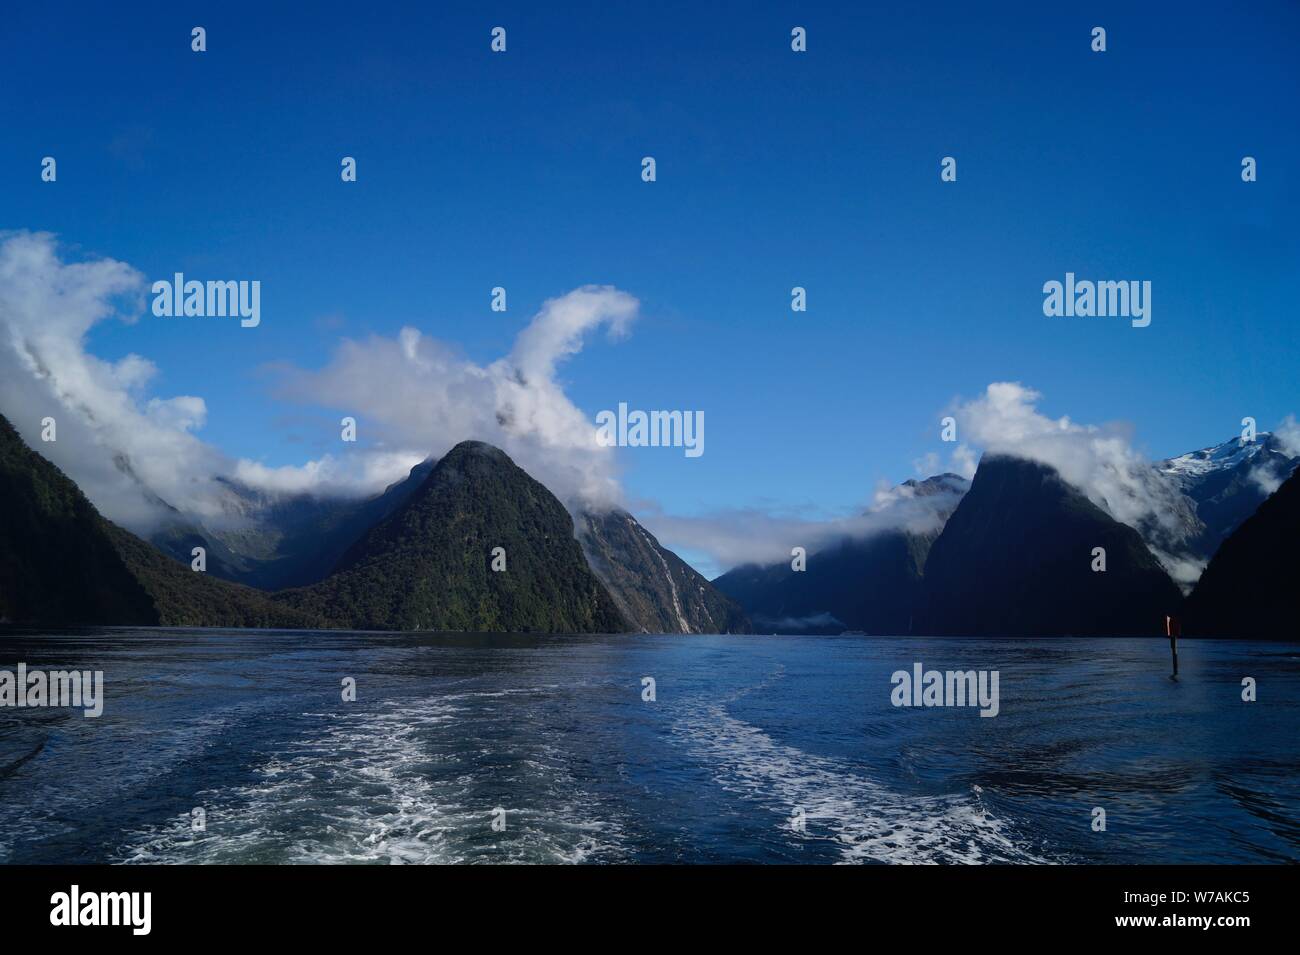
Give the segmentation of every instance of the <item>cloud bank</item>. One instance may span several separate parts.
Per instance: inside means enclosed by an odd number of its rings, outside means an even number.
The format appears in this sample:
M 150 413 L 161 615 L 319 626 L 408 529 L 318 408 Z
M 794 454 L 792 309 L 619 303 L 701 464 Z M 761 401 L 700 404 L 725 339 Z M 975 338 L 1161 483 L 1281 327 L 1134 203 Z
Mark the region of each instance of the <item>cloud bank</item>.
M 158 371 L 149 360 L 132 353 L 113 364 L 87 353 L 84 337 L 95 324 L 112 319 L 130 322 L 143 311 L 145 278 L 126 264 L 108 259 L 69 264 L 60 260 L 52 235 L 32 233 L 0 233 L 0 408 L 27 442 L 72 477 L 103 511 L 128 526 L 146 527 L 160 515 L 150 490 L 180 508 L 202 513 L 212 510 L 219 493 L 211 478 L 222 469 L 225 458 L 193 435 L 205 421 L 207 408 L 203 398 L 186 394 L 168 398 L 144 398 L 144 390 Z M 54 418 L 56 440 L 43 443 L 41 421 Z
M 790 561 L 792 547 L 803 547 L 809 555 L 846 539 L 861 540 L 884 532 L 900 530 L 920 535 L 938 532 L 968 487 L 966 479 L 953 475 L 922 492 L 913 482 L 895 486 L 879 485 L 867 507 L 842 517 L 814 519 L 794 514 L 778 515 L 756 508 L 736 508 L 700 516 L 678 517 L 659 512 L 647 504 L 637 517 L 670 547 L 679 547 L 705 555 L 710 569 L 723 570 L 745 564 L 767 565 Z
M 638 300 L 612 287 L 587 286 L 546 302 L 503 358 L 483 367 L 458 356 L 453 348 L 407 326 L 395 337 L 342 342 L 328 365 L 320 370 L 281 369 L 276 392 L 285 399 L 343 410 L 381 440 L 294 466 L 274 467 L 230 457 L 198 437 L 208 413 L 202 396 L 159 397 L 146 394 L 158 371 L 152 362 L 136 353 L 111 363 L 88 353 L 86 336 L 97 323 L 113 320 L 134 323 L 145 311 L 146 277 L 129 265 L 107 258 L 78 262 L 63 261 L 55 237 L 40 232 L 0 233 L 0 408 L 28 443 L 70 475 L 105 515 L 143 534 L 175 515 L 168 506 L 211 525 L 240 520 L 248 505 L 233 494 L 227 478 L 271 495 L 361 496 L 379 491 L 428 455 L 441 455 L 458 441 L 471 438 L 496 443 L 565 501 L 608 507 L 622 499 L 613 450 L 597 444 L 595 426 L 567 396 L 555 377 L 558 365 L 581 350 L 586 334 L 603 327 L 613 336 L 623 335 L 637 314 Z M 41 441 L 41 421 L 55 418 L 57 440 Z

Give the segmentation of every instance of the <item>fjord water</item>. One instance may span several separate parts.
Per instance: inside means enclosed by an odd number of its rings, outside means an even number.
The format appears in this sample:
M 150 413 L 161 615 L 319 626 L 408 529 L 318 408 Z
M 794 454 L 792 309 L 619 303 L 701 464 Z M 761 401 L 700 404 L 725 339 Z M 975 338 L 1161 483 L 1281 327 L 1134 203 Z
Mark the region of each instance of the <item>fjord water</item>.
M 1168 645 L 1162 640 L 1047 639 L 1024 641 L 854 637 L 622 636 L 524 637 L 118 629 L 0 636 L 0 667 L 103 670 L 104 716 L 87 720 L 79 710 L 0 708 L 0 863 L 869 862 L 948 863 L 1050 863 L 1297 862 L 1300 853 L 1300 651 L 1294 644 L 1185 640 L 1180 647 L 1180 679 L 1170 681 Z M 975 708 L 894 708 L 890 675 L 917 662 L 928 668 L 1000 671 L 1000 713 L 983 719 Z M 1241 679 L 1258 682 L 1258 701 L 1242 702 Z M 1094 806 L 1107 812 L 1106 832 L 1091 831 Z M 356 679 L 356 702 L 343 703 L 341 682 Z M 655 678 L 656 701 L 643 702 L 643 676 Z M 791 815 L 802 806 L 807 831 L 792 830 Z M 193 832 L 191 812 L 206 813 L 206 831 Z M 504 832 L 491 827 L 497 807 L 506 809 Z

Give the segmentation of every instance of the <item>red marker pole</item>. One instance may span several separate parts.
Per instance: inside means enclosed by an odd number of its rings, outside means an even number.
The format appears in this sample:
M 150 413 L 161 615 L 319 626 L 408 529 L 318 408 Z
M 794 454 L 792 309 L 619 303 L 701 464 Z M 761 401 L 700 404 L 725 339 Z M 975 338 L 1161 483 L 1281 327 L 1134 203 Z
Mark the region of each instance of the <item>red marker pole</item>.
M 1170 641 L 1173 671 L 1172 678 L 1177 678 L 1178 672 L 1178 663 L 1177 640 L 1180 630 L 1180 626 L 1178 620 L 1171 616 L 1166 616 L 1165 620 L 1166 626 L 1166 631 Z

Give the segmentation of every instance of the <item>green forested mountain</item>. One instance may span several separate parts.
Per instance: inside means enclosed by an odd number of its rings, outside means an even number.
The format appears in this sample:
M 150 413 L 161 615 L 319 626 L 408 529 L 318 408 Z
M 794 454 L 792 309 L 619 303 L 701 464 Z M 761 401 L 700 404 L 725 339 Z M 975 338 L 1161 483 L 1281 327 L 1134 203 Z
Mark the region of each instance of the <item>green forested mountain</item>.
M 452 449 L 399 508 L 368 531 L 343 556 L 332 575 L 316 585 L 277 593 L 276 601 L 334 620 L 340 626 L 361 629 L 582 632 L 623 632 L 630 628 L 609 594 L 589 568 L 574 534 L 572 519 L 561 503 L 542 485 L 519 468 L 505 453 L 487 444 L 466 441 Z M 504 548 L 505 571 L 492 570 L 493 548 Z
M 169 558 L 135 536 L 103 518 L 72 481 L 55 466 L 27 447 L 11 424 L 0 415 L 0 621 L 12 623 L 122 625 L 290 627 L 320 625 L 318 618 L 271 602 L 260 592 L 211 578 Z

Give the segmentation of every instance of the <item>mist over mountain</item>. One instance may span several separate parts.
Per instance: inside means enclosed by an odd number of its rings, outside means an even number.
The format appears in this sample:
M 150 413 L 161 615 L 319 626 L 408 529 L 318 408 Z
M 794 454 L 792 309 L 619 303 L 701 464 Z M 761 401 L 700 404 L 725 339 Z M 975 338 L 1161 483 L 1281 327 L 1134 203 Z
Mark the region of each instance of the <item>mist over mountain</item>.
M 141 270 L 106 256 L 81 260 L 48 232 L 0 232 L 0 407 L 30 443 L 37 440 L 36 426 L 46 415 L 58 419 L 59 440 L 43 449 L 104 513 L 141 536 L 238 535 L 252 492 L 330 500 L 365 500 L 428 454 L 440 455 L 466 434 L 487 438 L 509 451 L 567 502 L 612 503 L 621 499 L 614 450 L 597 444 L 591 419 L 567 395 L 557 373 L 598 331 L 620 339 L 636 319 L 639 303 L 633 296 L 609 286 L 585 285 L 544 301 L 499 358 L 481 365 L 467 359 L 457 346 L 405 325 L 393 335 L 331 342 L 331 359 L 321 368 L 301 368 L 288 361 L 266 368 L 275 399 L 288 403 L 347 408 L 368 422 L 366 441 L 298 463 L 275 466 L 230 455 L 199 436 L 208 419 L 208 400 L 200 394 L 154 395 L 160 368 L 136 351 L 110 362 L 92 353 L 87 339 L 98 325 L 125 323 L 146 334 L 161 326 L 140 315 L 149 283 Z M 231 540 L 231 562 L 217 567 L 239 578 L 250 573 L 241 558 L 278 559 L 293 541 L 267 540 L 255 526 L 245 540 Z M 175 512 L 182 514 L 193 527 L 174 527 Z
M 392 510 L 377 489 L 400 484 L 413 463 L 467 436 L 486 437 L 505 449 L 574 513 L 606 513 L 624 500 L 618 450 L 599 446 L 591 418 L 568 394 L 558 370 L 600 332 L 621 339 L 638 319 L 639 302 L 611 286 L 584 285 L 542 303 L 496 359 L 483 364 L 466 358 L 455 344 L 406 325 L 365 339 L 333 341 L 324 365 L 305 368 L 289 360 L 270 369 L 275 400 L 319 408 L 345 406 L 367 420 L 366 442 L 310 460 L 274 466 L 228 454 L 199 436 L 208 418 L 208 400 L 200 394 L 156 394 L 160 368 L 135 351 L 108 361 L 90 349 L 92 332 L 105 323 L 137 324 L 146 276 L 123 261 L 69 252 L 50 234 L 22 231 L 0 236 L 0 406 L 31 443 L 44 416 L 58 418 L 59 438 L 41 451 L 73 478 L 101 512 L 184 562 L 195 545 L 206 548 L 212 575 L 266 589 L 309 585 L 320 580 L 361 534 Z M 1190 589 L 1219 543 L 1289 473 L 1300 450 L 1269 443 L 1232 473 L 1204 473 L 1195 454 L 1153 465 L 1134 443 L 1131 426 L 1121 423 L 1093 425 L 1039 411 L 1040 393 L 1017 381 L 994 381 L 983 393 L 950 409 L 960 425 L 949 468 L 970 478 L 980 452 L 1011 454 L 1051 466 L 1113 518 L 1138 530 L 1151 551 L 1185 591 Z M 870 510 L 847 520 L 806 519 L 800 502 L 772 508 L 725 504 L 710 514 L 674 515 L 650 500 L 638 513 L 660 539 L 717 569 L 781 564 L 795 544 L 821 552 L 892 528 Z M 1232 457 L 1208 449 L 1200 454 L 1213 465 Z
M 26 447 L 7 420 L 0 416 L 0 621 L 107 621 L 127 624 L 157 622 L 151 599 L 119 555 L 106 522 L 63 473 Z
M 431 458 L 412 468 L 409 475 L 370 499 L 353 500 L 267 492 L 228 482 L 241 507 L 238 521 L 225 522 L 220 530 L 208 530 L 178 518 L 162 527 L 151 539 L 160 549 L 182 561 L 188 561 L 192 546 L 207 546 L 210 573 L 265 590 L 305 587 L 318 583 L 338 569 L 348 551 L 368 531 L 396 511 L 419 488 L 438 462 Z M 667 633 L 746 632 L 750 625 L 742 612 L 690 566 L 661 544 L 627 512 L 617 508 L 601 512 L 581 511 L 575 519 L 577 536 L 590 566 L 614 598 L 625 618 L 637 630 Z
M 1258 509 L 1264 500 L 1294 473 L 1300 462 L 1300 451 L 1290 434 L 1262 432 L 1251 442 L 1238 437 L 1222 443 L 1160 462 L 1156 468 L 1172 480 L 1192 503 L 1203 530 L 1188 542 L 1197 555 L 1208 562 L 1228 536 Z
M 275 604 L 262 593 L 209 577 L 169 558 L 129 532 L 107 521 L 59 469 L 27 447 L 9 421 L 0 415 L 0 622 L 15 623 L 174 626 L 319 627 L 326 623 L 320 618 Z
M 1203 568 L 1205 560 L 1192 546 L 1205 530 L 1192 503 L 1173 480 L 1159 471 L 1133 441 L 1132 427 L 1124 423 L 1085 424 L 1066 416 L 1053 417 L 1038 410 L 1043 394 L 1019 382 L 992 382 L 979 397 L 955 404 L 951 409 L 961 439 L 952 453 L 953 469 L 973 477 L 980 455 L 1004 455 L 1034 461 L 1056 470 L 1061 477 L 1114 519 L 1137 530 L 1151 550 L 1175 581 L 1188 590 Z
M 163 522 L 149 539 L 161 550 L 185 563 L 194 545 L 207 547 L 209 572 L 223 578 L 265 590 L 305 586 L 320 581 L 332 571 L 342 556 L 367 530 L 396 510 L 421 484 L 436 463 L 430 458 L 413 467 L 406 478 L 392 483 L 382 493 L 363 499 L 318 496 L 306 493 L 267 492 L 230 479 L 222 479 L 230 493 L 227 517 L 210 528 L 179 514 L 172 520 Z
M 220 537 L 195 527 L 174 509 L 173 534 L 163 539 L 174 557 L 103 519 L 70 480 L 27 446 L 4 418 L 0 422 L 0 622 L 200 626 L 587 632 L 744 632 L 749 624 L 738 608 L 621 510 L 585 516 L 581 546 L 568 513 L 555 497 L 495 447 L 464 441 L 440 461 L 418 464 L 407 477 L 366 502 L 322 501 L 302 495 L 278 495 L 267 501 L 236 487 L 256 521 L 253 531 Z M 279 574 L 312 574 L 316 584 L 269 594 L 190 569 L 191 546 L 209 548 L 208 558 L 264 583 Z M 504 547 L 505 570 L 491 570 L 493 547 Z M 616 601 L 601 581 L 603 576 L 618 593 Z M 601 573 L 590 570 L 584 546 Z
M 789 560 L 765 566 L 751 564 L 739 566 L 714 580 L 714 586 L 735 600 L 749 614 L 757 630 L 787 633 L 837 633 L 848 630 L 874 634 L 904 634 L 910 632 L 927 555 L 941 528 L 970 484 L 958 475 L 944 474 L 921 481 L 909 480 L 897 491 L 900 499 L 930 503 L 937 520 L 929 527 L 888 526 L 864 537 L 845 536 L 808 554 L 806 569 L 796 571 Z
M 909 483 L 922 494 L 950 494 L 938 527 L 927 533 L 891 528 L 861 539 L 847 538 L 809 554 L 805 570 L 794 570 L 789 563 L 738 567 L 715 580 L 715 587 L 737 600 L 759 629 L 782 632 L 956 635 L 1135 635 L 1159 633 L 1164 615 L 1176 612 L 1182 595 L 1138 530 L 1117 520 L 1047 464 L 1010 455 L 985 453 L 970 484 L 952 474 Z M 1106 570 L 1093 571 L 1094 548 L 1105 549 Z M 1189 501 L 1178 505 L 1178 514 L 1198 527 Z M 1170 527 L 1167 521 L 1153 521 L 1146 529 Z

